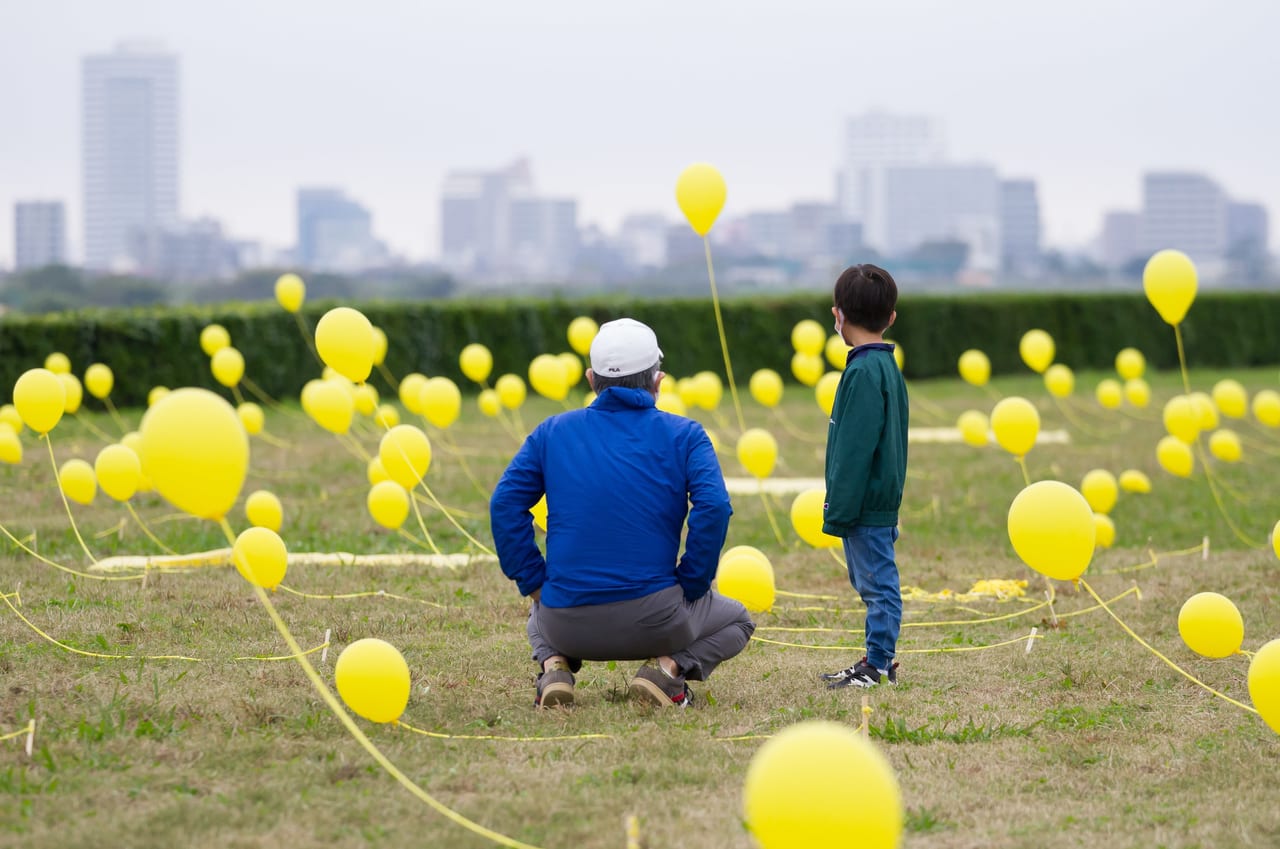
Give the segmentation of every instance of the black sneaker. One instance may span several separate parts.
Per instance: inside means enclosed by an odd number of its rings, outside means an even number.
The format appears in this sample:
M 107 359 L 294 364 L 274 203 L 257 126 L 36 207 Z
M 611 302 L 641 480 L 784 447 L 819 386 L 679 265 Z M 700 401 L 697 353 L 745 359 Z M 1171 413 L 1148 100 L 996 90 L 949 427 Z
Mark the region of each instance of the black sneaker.
M 536 685 L 535 708 L 546 707 L 568 707 L 573 705 L 575 677 L 564 662 L 556 662 L 538 676 Z
M 865 656 L 854 665 L 836 672 L 822 674 L 821 679 L 827 682 L 827 689 L 836 689 L 851 686 L 870 688 L 882 683 L 893 685 L 897 684 L 897 670 L 899 664 L 895 662 L 886 670 L 880 670 L 869 664 L 868 660 Z
M 691 707 L 694 701 L 693 694 L 683 676 L 672 677 L 659 667 L 656 662 L 641 665 L 629 686 L 629 694 L 638 699 L 660 707 Z

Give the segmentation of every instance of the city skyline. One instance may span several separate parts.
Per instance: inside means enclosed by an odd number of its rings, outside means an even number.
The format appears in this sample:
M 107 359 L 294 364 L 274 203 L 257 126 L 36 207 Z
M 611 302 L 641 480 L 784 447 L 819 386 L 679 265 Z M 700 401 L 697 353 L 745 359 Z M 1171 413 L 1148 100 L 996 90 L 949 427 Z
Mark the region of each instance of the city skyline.
M 834 198 L 844 120 L 872 109 L 937 117 L 954 162 L 988 161 L 1006 178 L 1029 177 L 1038 183 L 1046 246 L 1079 245 L 1098 236 L 1105 210 L 1139 208 L 1146 170 L 1179 170 L 1209 173 L 1236 198 L 1280 209 L 1280 176 L 1267 167 L 1278 120 L 1253 105 L 1249 84 L 1274 68 L 1263 35 L 1280 13 L 1260 3 L 1221 12 L 1172 13 L 1156 3 L 1134 3 L 1122 10 L 1087 3 L 1068 16 L 1003 2 L 971 4 L 961 14 L 942 3 L 925 4 L 929 13 L 797 3 L 783 22 L 758 20 L 763 4 L 708 4 L 670 21 L 634 21 L 619 13 L 570 2 L 554 17 L 511 5 L 505 18 L 463 9 L 440 11 L 406 3 L 376 2 L 358 15 L 286 2 L 252 13 L 248 4 L 227 3 L 225 16 L 144 1 L 122 11 L 55 2 L 14 12 L 0 39 L 0 110 L 19 119 L 0 145 L 0 231 L 11 232 L 14 201 L 48 197 L 65 202 L 74 258 L 84 259 L 77 83 L 80 60 L 137 37 L 153 38 L 181 58 L 183 78 L 180 186 L 184 214 L 221 220 L 231 235 L 293 245 L 295 191 L 305 185 L 338 185 L 376 213 L 375 235 L 412 260 L 440 257 L 438 197 L 448 171 L 492 168 L 525 154 L 538 165 L 540 190 L 579 199 L 578 221 L 615 230 L 628 213 L 678 215 L 671 195 L 676 174 L 692 160 L 713 161 L 730 183 L 726 217 Z M 1182 38 L 1198 47 L 1155 67 L 1143 44 L 1177 44 Z M 376 53 L 343 35 L 346 28 L 378 36 Z M 0 239 L 0 266 L 13 266 L 12 245 Z M 862 33 L 853 56 L 841 31 Z M 514 75 L 483 63 L 498 55 Z M 685 55 L 687 62 L 657 61 L 666 52 Z M 782 51 L 788 61 L 752 61 Z

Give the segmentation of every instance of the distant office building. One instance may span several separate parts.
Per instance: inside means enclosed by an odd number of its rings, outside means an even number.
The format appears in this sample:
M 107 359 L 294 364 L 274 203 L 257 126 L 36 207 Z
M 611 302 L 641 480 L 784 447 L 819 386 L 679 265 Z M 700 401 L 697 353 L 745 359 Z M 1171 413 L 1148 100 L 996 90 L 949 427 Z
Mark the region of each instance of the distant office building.
M 887 256 L 904 256 L 928 243 L 959 242 L 967 246 L 966 269 L 991 273 L 999 268 L 1002 256 L 1000 182 L 993 167 L 981 165 L 935 164 L 888 166 L 871 173 L 866 198 L 866 215 L 863 237 L 870 247 Z
M 128 267 L 133 234 L 175 223 L 179 213 L 178 134 L 178 57 L 147 44 L 121 44 L 114 53 L 84 57 L 82 68 L 82 169 L 84 200 L 85 266 L 91 269 L 119 269 Z
M 1226 244 L 1228 255 L 1233 257 L 1243 255 L 1264 257 L 1268 254 L 1269 231 L 1269 218 L 1267 210 L 1261 204 L 1231 201 L 1226 205 Z
M 1121 269 L 1142 255 L 1139 240 L 1140 215 L 1136 212 L 1124 211 L 1110 211 L 1105 214 L 1098 245 L 1098 260 L 1107 269 Z
M 520 275 L 547 278 L 565 278 L 572 272 L 579 245 L 576 201 L 571 199 L 556 199 L 532 197 L 511 199 L 509 214 L 509 252 L 512 271 Z
M 940 125 L 934 119 L 917 115 L 901 115 L 875 111 L 846 120 L 842 148 L 842 167 L 837 178 L 837 204 L 843 217 L 865 222 L 869 212 L 866 205 L 869 188 L 867 184 L 877 170 L 889 166 L 929 164 L 942 161 L 945 155 L 945 146 Z
M 337 272 L 354 272 L 385 262 L 387 249 L 372 235 L 372 216 L 366 208 L 348 197 L 343 191 L 333 188 L 304 188 L 297 191 L 297 252 L 299 265 L 309 269 Z
M 626 263 L 632 268 L 642 270 L 663 268 L 667 263 L 666 244 L 667 218 L 656 214 L 633 214 L 624 218 L 620 226 L 617 240 Z
M 705 251 L 703 239 L 695 233 L 689 225 L 684 222 L 668 226 L 666 230 L 665 247 L 666 263 L 667 267 L 675 267 L 698 263 L 704 261 Z
M 192 221 L 184 221 L 145 230 L 134 230 L 131 239 L 131 253 L 132 264 L 137 273 L 160 280 L 179 281 L 207 281 L 227 279 L 233 276 L 242 268 L 237 244 L 227 239 L 219 222 L 206 218 Z
M 66 264 L 65 211 L 62 202 L 16 202 L 14 209 L 14 244 L 15 270 L 19 271 L 55 264 Z
M 1039 267 L 1041 256 L 1041 229 L 1040 210 L 1036 183 L 1028 178 L 1000 181 L 1000 234 L 1002 257 L 1001 266 L 1005 271 L 1024 274 L 1033 272 Z
M 1175 248 L 1187 254 L 1193 261 L 1211 266 L 1220 262 L 1224 257 L 1227 246 L 1226 215 L 1227 199 L 1216 182 L 1202 174 L 1179 172 L 1154 172 L 1143 175 L 1143 207 L 1139 230 L 1139 247 L 1141 255 L 1148 256 L 1164 248 Z

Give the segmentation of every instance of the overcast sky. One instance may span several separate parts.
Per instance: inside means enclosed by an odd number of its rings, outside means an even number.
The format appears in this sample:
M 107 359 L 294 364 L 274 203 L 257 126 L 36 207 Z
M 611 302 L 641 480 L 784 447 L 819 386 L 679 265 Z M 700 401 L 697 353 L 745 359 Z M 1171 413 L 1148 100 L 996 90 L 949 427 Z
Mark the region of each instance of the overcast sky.
M 1209 172 L 1236 198 L 1261 201 L 1280 214 L 1280 114 L 1272 91 L 1280 78 L 1280 4 L 1270 0 L 1079 0 L 1069 3 L 1020 0 L 730 0 L 624 3 L 589 0 L 342 0 L 223 0 L 197 3 L 168 0 L 0 0 L 0 266 L 12 265 L 12 203 L 19 199 L 59 198 L 67 203 L 70 241 L 79 258 L 83 234 L 80 180 L 80 58 L 130 38 L 157 39 L 180 56 L 182 212 L 219 218 L 231 234 L 288 247 L 295 238 L 294 191 L 300 185 L 338 185 L 373 211 L 375 233 L 412 259 L 438 252 L 438 197 L 444 174 L 452 168 L 493 168 L 527 155 L 540 191 L 579 199 L 579 219 L 612 228 L 628 210 L 677 213 L 673 198 L 674 177 L 691 161 L 717 164 L 729 184 L 727 215 L 833 196 L 843 117 L 874 108 L 939 117 L 954 159 L 994 163 L 1004 175 L 1038 179 L 1047 242 L 1076 246 L 1094 237 L 1104 209 L 1138 206 L 1141 171 L 1161 167 Z

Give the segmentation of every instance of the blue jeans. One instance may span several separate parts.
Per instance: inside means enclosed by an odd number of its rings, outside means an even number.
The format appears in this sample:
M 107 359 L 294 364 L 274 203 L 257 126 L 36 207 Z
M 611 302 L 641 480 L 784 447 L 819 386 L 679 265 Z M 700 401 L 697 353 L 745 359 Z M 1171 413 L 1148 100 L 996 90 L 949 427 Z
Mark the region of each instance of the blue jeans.
M 895 558 L 894 545 L 899 535 L 896 527 L 857 526 L 851 535 L 842 539 L 851 583 L 866 605 L 865 638 L 868 662 L 877 669 L 888 669 L 893 662 L 902 619 L 902 604 L 900 580 Z

